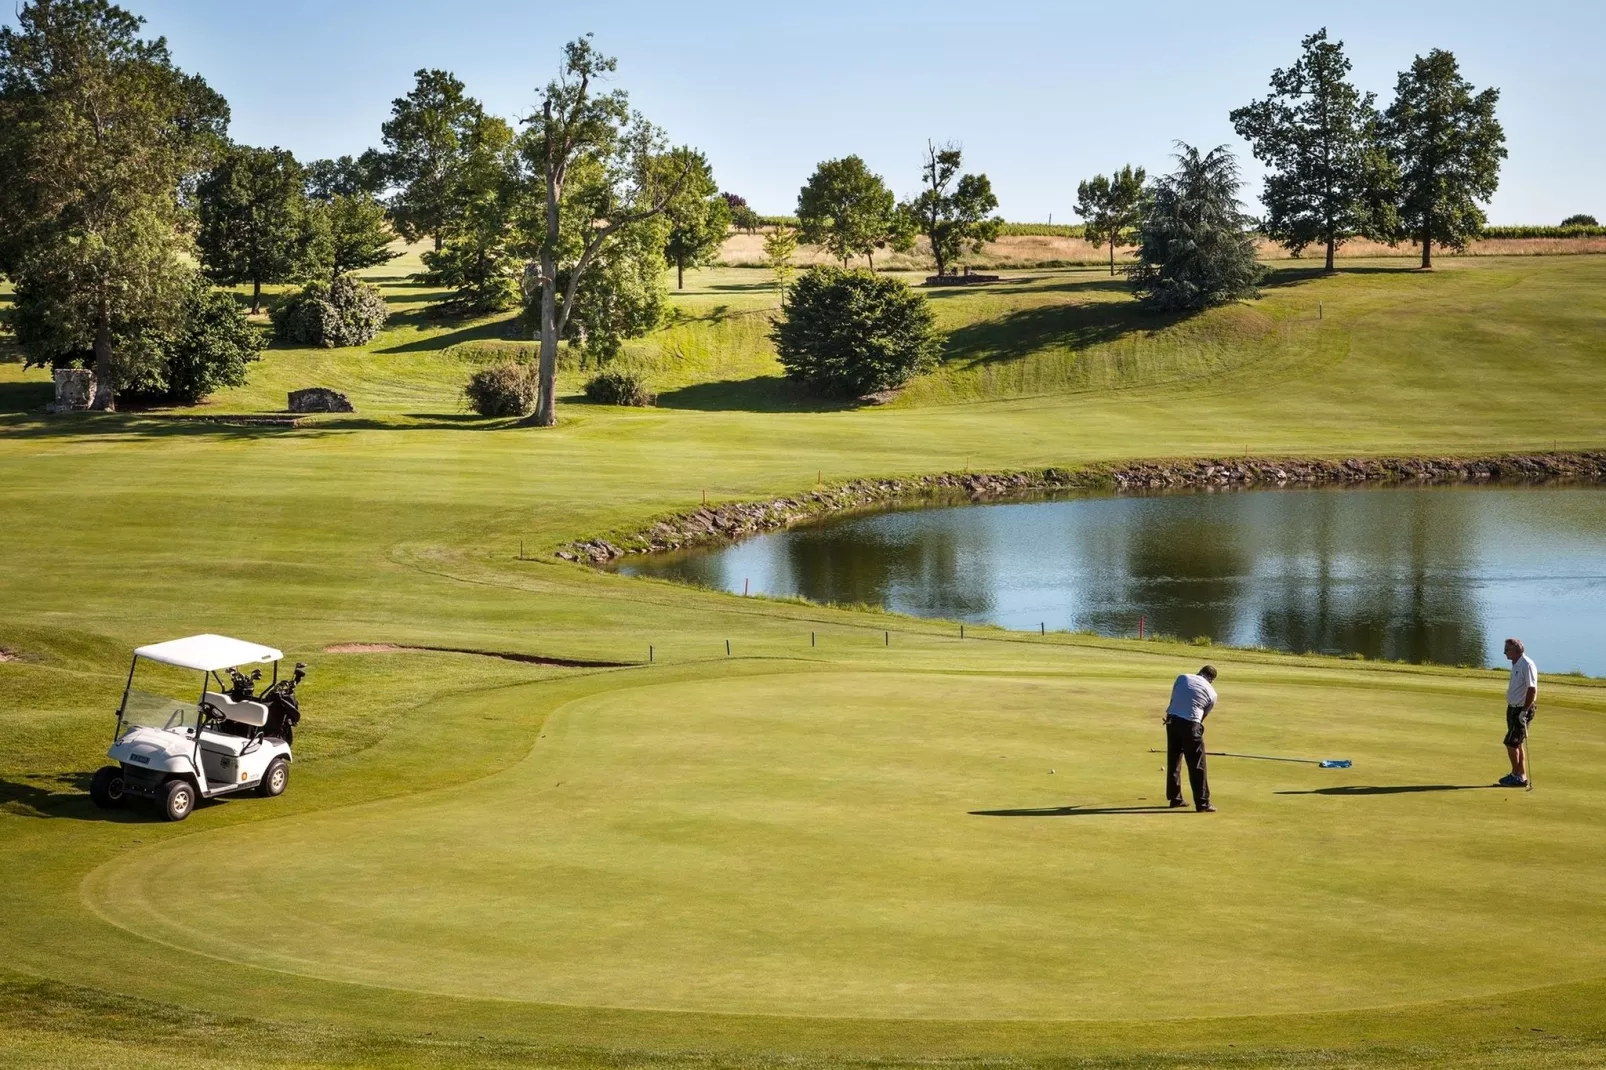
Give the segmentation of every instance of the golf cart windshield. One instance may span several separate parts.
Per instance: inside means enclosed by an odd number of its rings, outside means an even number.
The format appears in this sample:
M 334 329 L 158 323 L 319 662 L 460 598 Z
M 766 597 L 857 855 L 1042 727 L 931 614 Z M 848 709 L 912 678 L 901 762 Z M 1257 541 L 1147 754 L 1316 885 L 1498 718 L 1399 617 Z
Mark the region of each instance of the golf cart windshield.
M 159 662 L 142 656 L 135 658 L 122 712 L 124 724 L 178 731 L 197 728 L 200 721 L 198 703 L 208 676 L 200 671 Z
M 124 726 L 140 726 L 177 731 L 196 728 L 200 723 L 199 708 L 194 698 L 185 700 L 147 691 L 129 689 L 123 714 Z

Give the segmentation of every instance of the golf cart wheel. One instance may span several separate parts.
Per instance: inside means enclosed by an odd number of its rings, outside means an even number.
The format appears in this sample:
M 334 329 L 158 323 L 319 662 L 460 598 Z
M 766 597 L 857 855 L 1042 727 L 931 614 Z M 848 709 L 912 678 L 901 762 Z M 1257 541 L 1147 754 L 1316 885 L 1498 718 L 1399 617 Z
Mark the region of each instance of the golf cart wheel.
M 176 779 L 168 782 L 159 798 L 159 806 L 163 816 L 170 821 L 183 821 L 193 809 L 196 801 L 196 788 L 184 779 Z
M 258 788 L 259 794 L 265 797 L 277 797 L 285 791 L 288 781 L 288 762 L 282 757 L 277 757 L 271 762 L 266 771 Z
M 110 809 L 122 806 L 126 799 L 126 788 L 123 771 L 120 766 L 108 766 L 100 769 L 93 776 L 89 789 L 92 801 L 100 808 Z

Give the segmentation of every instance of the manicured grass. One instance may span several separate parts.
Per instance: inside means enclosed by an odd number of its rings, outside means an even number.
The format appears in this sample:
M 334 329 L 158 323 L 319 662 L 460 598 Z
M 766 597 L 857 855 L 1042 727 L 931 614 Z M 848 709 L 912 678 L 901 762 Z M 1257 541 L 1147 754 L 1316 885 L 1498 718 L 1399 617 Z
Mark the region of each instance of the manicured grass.
M 807 1065 L 961 1057 L 1008 1065 L 1596 1065 L 1606 1047 L 1598 889 L 1606 864 L 1594 776 L 1606 687 L 1548 678 L 1534 756 L 1539 789 L 1278 794 L 1332 787 L 1401 789 L 1486 783 L 1500 773 L 1500 675 L 1215 651 L 1225 695 L 1211 743 L 1233 749 L 1355 758 L 1354 770 L 1216 762 L 1221 814 L 975 815 L 974 810 L 1106 809 L 1156 801 L 1158 708 L 1171 675 L 1201 659 L 1193 648 L 971 629 L 962 644 L 943 623 L 693 591 L 554 562 L 551 547 L 710 499 L 759 496 L 857 476 L 1199 454 L 1476 452 L 1606 446 L 1606 259 L 1456 260 L 1437 273 L 1278 274 L 1264 301 L 1169 325 L 1139 319 L 1094 272 L 1054 273 L 937 299 L 953 359 L 892 408 L 853 411 L 809 402 L 779 381 L 757 323 L 773 301 L 759 272 L 697 274 L 681 320 L 628 356 L 661 369 L 666 407 L 637 412 L 566 403 L 560 428 L 541 432 L 465 416 L 456 405 L 466 362 L 443 348 L 508 333 L 499 320 L 443 325 L 412 312 L 365 353 L 269 351 L 248 387 L 216 399 L 213 411 L 272 411 L 292 385 L 348 388 L 360 412 L 294 430 L 178 424 L 139 414 L 49 419 L 30 413 L 44 377 L 0 363 L 0 644 L 17 658 L 0 664 L 0 1058 L 24 1065 L 472 1065 Z M 205 629 L 262 639 L 314 664 L 290 792 L 205 807 L 180 826 L 93 812 L 81 790 L 104 749 L 129 646 Z M 634 663 L 631 668 L 565 669 L 448 653 L 324 654 L 328 644 L 415 643 Z M 421 291 L 389 283 L 399 307 L 417 306 Z

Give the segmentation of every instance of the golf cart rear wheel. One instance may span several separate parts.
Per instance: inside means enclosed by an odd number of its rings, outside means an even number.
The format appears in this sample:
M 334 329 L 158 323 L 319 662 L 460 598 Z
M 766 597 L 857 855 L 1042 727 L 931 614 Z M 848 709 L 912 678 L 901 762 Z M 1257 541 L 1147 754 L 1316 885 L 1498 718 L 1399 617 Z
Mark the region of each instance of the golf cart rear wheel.
M 100 769 L 93 775 L 89 789 L 92 801 L 100 808 L 109 809 L 120 807 L 126 801 L 126 786 L 122 769 L 117 766 L 108 766 Z
M 265 797 L 276 797 L 282 794 L 287 787 L 288 779 L 288 762 L 282 757 L 276 757 L 269 765 L 258 787 L 259 794 Z
M 176 779 L 168 782 L 158 799 L 158 804 L 163 816 L 170 821 L 183 821 L 193 809 L 196 801 L 196 788 L 184 779 Z

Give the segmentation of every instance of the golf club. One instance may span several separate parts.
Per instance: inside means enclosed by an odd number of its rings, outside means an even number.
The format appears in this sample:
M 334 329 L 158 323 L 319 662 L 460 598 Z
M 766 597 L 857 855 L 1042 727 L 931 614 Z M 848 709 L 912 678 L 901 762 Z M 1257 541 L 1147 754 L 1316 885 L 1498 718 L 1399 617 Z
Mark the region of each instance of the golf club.
M 1349 768 L 1353 765 L 1351 759 L 1312 759 L 1224 752 L 1206 751 L 1207 756 L 1227 757 L 1287 762 L 1306 764 L 1315 764 L 1322 768 Z M 1167 753 L 1162 749 L 1150 748 L 1148 753 Z

